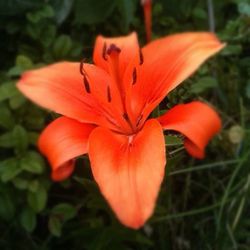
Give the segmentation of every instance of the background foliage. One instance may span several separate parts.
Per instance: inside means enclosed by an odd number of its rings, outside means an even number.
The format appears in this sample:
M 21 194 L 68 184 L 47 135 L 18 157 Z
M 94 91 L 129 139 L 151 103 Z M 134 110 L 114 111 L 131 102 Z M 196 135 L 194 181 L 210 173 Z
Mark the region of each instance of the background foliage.
M 160 112 L 177 103 L 198 99 L 209 102 L 216 106 L 223 120 L 223 130 L 208 146 L 206 160 L 200 161 L 190 158 L 182 148 L 180 140 L 172 135 L 167 135 L 168 162 L 165 177 L 154 215 L 140 231 L 129 230 L 119 224 L 102 197 L 91 175 L 87 157 L 78 160 L 76 173 L 68 180 L 61 183 L 51 183 L 48 163 L 39 153 L 35 145 L 38 135 L 45 125 L 55 118 L 55 114 L 42 110 L 25 99 L 15 88 L 15 83 L 23 71 L 61 60 L 80 60 L 82 56 L 90 61 L 95 37 L 100 33 L 109 36 L 125 34 L 133 30 L 137 30 L 142 45 L 145 44 L 142 8 L 138 0 L 0 0 L 0 47 L 1 51 L 0 70 L 0 249 L 50 250 L 54 249 L 121 250 L 137 249 L 144 250 L 156 249 L 161 250 L 172 249 L 176 250 L 217 249 L 222 250 L 239 249 L 250 250 L 250 204 L 248 199 L 250 192 L 249 146 L 250 82 L 250 0 L 235 0 L 213 1 L 195 0 L 183 0 L 177 4 L 175 0 L 162 0 L 154 1 L 153 14 L 153 34 L 154 38 L 177 32 L 192 30 L 207 30 L 215 28 L 218 36 L 229 45 L 214 59 L 209 61 L 195 75 L 174 91 L 156 112 Z

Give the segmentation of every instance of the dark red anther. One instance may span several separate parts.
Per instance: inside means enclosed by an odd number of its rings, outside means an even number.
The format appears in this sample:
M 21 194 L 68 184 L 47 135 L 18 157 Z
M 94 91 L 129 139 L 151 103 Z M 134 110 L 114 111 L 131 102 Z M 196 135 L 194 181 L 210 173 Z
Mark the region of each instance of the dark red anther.
M 139 64 L 142 65 L 144 61 L 144 57 L 143 56 L 142 51 L 143 50 L 139 49 L 139 62 L 140 60 Z
M 84 64 L 84 60 L 83 58 L 80 62 L 80 73 L 83 77 L 85 75 L 84 68 L 83 69 Z
M 87 93 L 91 93 L 90 86 L 89 82 L 86 76 L 84 74 L 83 77 L 83 81 L 85 89 Z
M 107 61 L 106 52 L 107 54 L 107 46 L 106 41 L 103 46 L 102 55 L 102 56 L 105 61 Z
M 111 44 L 107 50 L 107 54 L 109 55 L 114 52 L 119 53 L 121 52 L 121 49 L 114 44 Z
M 138 127 L 143 117 L 143 115 L 141 114 L 138 119 L 136 125 L 136 127 Z
M 109 85 L 107 88 L 107 96 L 108 102 L 111 102 L 112 98 L 111 97 L 111 93 Z
M 132 78 L 132 85 L 134 85 L 136 83 L 137 79 L 137 73 L 136 68 L 133 69 Z

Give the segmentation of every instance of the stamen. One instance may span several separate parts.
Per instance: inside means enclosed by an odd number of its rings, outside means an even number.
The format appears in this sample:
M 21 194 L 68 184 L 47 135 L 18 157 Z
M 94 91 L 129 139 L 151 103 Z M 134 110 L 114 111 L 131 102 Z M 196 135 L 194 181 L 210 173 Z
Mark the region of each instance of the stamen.
M 132 78 L 132 85 L 134 85 L 136 83 L 137 79 L 137 73 L 136 68 L 133 69 Z
M 83 58 L 80 62 L 80 74 L 83 76 L 86 74 L 83 67 L 84 65 L 84 60 Z
M 138 127 L 143 117 L 143 115 L 141 114 L 138 119 L 136 125 L 136 127 Z
M 86 76 L 84 74 L 83 76 L 83 81 L 85 88 L 85 89 L 87 93 L 91 93 L 90 86 L 89 82 Z
M 103 46 L 102 55 L 103 58 L 106 62 L 107 60 L 106 54 L 107 50 L 107 46 L 106 41 Z
M 111 102 L 112 98 L 111 97 L 111 93 L 109 85 L 107 88 L 107 96 L 108 102 Z
M 143 50 L 139 49 L 139 55 L 140 63 L 138 64 L 142 65 L 144 61 L 144 57 L 143 56 L 142 51 Z
M 121 52 L 121 49 L 114 44 L 111 44 L 108 49 L 107 52 L 108 56 L 109 55 L 114 52 L 119 53 Z

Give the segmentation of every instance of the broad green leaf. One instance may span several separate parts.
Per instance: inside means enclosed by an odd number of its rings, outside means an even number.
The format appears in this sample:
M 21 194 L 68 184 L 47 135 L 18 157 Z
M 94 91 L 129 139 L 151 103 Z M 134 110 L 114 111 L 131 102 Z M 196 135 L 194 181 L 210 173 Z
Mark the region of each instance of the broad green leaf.
M 250 17 L 250 1 L 249 3 L 245 2 L 240 2 L 238 5 L 238 9 L 239 13 L 247 16 Z
M 213 88 L 218 86 L 217 80 L 215 78 L 211 77 L 207 76 L 209 77 L 205 77 L 199 78 L 197 83 L 192 84 L 190 91 L 192 93 L 199 94 L 205 91 L 210 88 Z
M 0 85 L 0 101 L 3 101 L 12 97 L 16 95 L 18 92 L 15 86 L 15 83 L 13 82 L 7 82 Z
M 53 46 L 53 52 L 56 58 L 62 58 L 66 56 L 70 51 L 72 47 L 72 41 L 70 37 L 66 35 L 60 35 L 56 40 Z
M 37 146 L 37 142 L 40 135 L 39 133 L 33 132 L 28 132 L 28 134 L 29 144 L 33 144 L 31 145 Z
M 16 178 L 12 179 L 12 182 L 14 186 L 18 189 L 23 190 L 27 189 L 28 185 L 28 181 L 19 177 L 14 177 Z
M 47 5 L 45 5 L 41 8 L 36 11 L 31 12 L 27 13 L 27 15 L 26 16 L 29 21 L 33 23 L 39 23 L 42 19 L 46 18 L 50 18 L 54 16 L 54 12 L 53 8 L 49 5 L 45 4 Z
M 43 186 L 39 185 L 39 187 L 35 193 L 33 192 L 29 192 L 28 195 L 27 200 L 28 198 L 28 203 L 33 210 L 38 213 L 42 211 L 45 207 L 47 202 L 47 192 L 45 188 Z
M 59 237 L 61 236 L 62 227 L 62 223 L 60 219 L 56 216 L 50 216 L 49 219 L 48 227 L 50 232 L 51 232 L 52 235 Z
M 10 16 L 19 15 L 28 10 L 36 9 L 37 8 L 41 6 L 44 2 L 44 0 L 35 0 L 37 1 L 31 0 L 8 0 L 6 1 L 0 1 L 0 15 L 6 16 Z
M 20 164 L 22 169 L 32 173 L 39 174 L 43 172 L 45 163 L 44 162 L 43 158 L 36 152 L 34 151 L 30 151 L 21 159 Z
M 14 119 L 10 111 L 7 107 L 3 106 L 0 106 L 0 126 L 6 129 L 10 129 L 11 128 L 14 126 Z
M 85 1 L 80 0 L 76 0 L 75 3 L 75 22 L 81 24 L 94 24 L 102 22 L 108 17 L 110 16 L 116 5 L 116 1 L 112 0 L 83 0 Z
M 0 147 L 5 148 L 10 148 L 14 146 L 13 139 L 13 133 L 11 132 L 5 132 L 7 133 L 2 133 L 4 134 L 0 135 Z
M 30 105 L 28 110 L 26 110 L 26 113 L 24 118 L 25 122 L 30 129 L 39 130 L 43 129 L 45 124 L 45 120 L 46 118 L 43 111 L 39 108 L 37 106 L 31 105 Z
M 226 56 L 237 55 L 241 54 L 242 50 L 242 45 L 238 44 L 234 45 L 235 44 L 230 44 L 226 46 L 225 49 L 224 48 L 221 52 L 221 55 Z
M 74 0 L 53 0 L 51 3 L 55 13 L 55 18 L 58 24 L 62 24 L 67 17 L 69 15 L 73 5 Z
M 53 208 L 51 212 L 54 215 L 59 217 L 62 221 L 66 221 L 75 217 L 77 212 L 76 208 L 70 204 L 66 203 L 63 203 L 59 204 L 54 207 Z
M 37 192 L 38 188 L 39 188 L 39 184 L 38 180 L 33 180 L 29 182 L 28 187 L 29 191 L 33 192 L 33 193 Z
M 192 12 L 193 17 L 199 19 L 207 19 L 207 13 L 205 9 L 198 7 L 196 8 L 194 8 L 194 10 Z
M 14 128 L 12 133 L 13 143 L 17 153 L 19 154 L 25 152 L 28 146 L 28 135 L 26 130 L 20 125 L 16 125 Z
M 0 162 L 0 173 L 2 182 L 7 182 L 11 180 L 16 177 L 16 176 L 22 172 L 22 169 L 20 167 L 16 158 L 11 158 L 4 161 Z
M 48 25 L 42 29 L 41 34 L 41 38 L 40 40 L 44 47 L 47 48 L 52 44 L 56 36 L 56 26 L 54 25 Z
M 23 69 L 18 66 L 14 66 L 12 67 L 8 70 L 7 75 L 10 77 L 17 77 L 21 75 L 23 71 Z
M 137 1 L 133 0 L 120 0 L 118 1 L 117 2 L 117 6 L 119 10 L 122 17 L 121 20 L 121 24 L 124 31 L 126 32 L 129 30 L 129 26 L 131 23 L 134 17 L 135 12 L 137 3 Z
M 0 193 L 0 218 L 4 220 L 11 220 L 9 219 L 13 218 L 15 211 L 15 206 L 12 200 L 12 197 L 6 193 Z
M 31 59 L 24 55 L 18 55 L 16 58 L 16 66 L 20 67 L 20 68 L 25 70 L 28 69 L 32 68 L 33 67 L 33 63 Z
M 12 109 L 15 110 L 19 108 L 27 101 L 25 97 L 20 93 L 15 94 L 17 95 L 11 97 L 9 100 L 9 104 Z
M 22 212 L 20 216 L 20 220 L 21 224 L 24 228 L 26 231 L 31 232 L 35 229 L 36 225 L 36 215 L 33 210 L 29 208 L 25 208 Z

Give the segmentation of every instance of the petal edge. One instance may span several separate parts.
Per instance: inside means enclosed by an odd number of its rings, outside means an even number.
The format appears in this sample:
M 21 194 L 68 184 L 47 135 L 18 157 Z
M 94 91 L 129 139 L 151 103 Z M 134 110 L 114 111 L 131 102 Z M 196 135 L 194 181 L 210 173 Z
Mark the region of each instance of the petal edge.
M 190 154 L 194 157 L 202 159 L 205 155 L 205 148 L 209 141 L 221 128 L 221 121 L 217 113 L 210 107 L 206 104 L 198 101 L 195 101 L 190 103 L 177 105 L 158 118 L 158 120 L 162 126 L 166 130 L 174 130 L 181 133 L 186 136 L 184 141 L 184 145 L 189 154 Z
M 52 169 L 52 179 L 55 181 L 60 181 L 70 176 L 74 169 L 74 158 L 83 154 L 87 153 L 87 149 L 88 139 L 89 135 L 95 127 L 93 125 L 80 123 L 72 119 L 65 117 L 60 117 L 48 125 L 44 130 L 40 136 L 38 142 L 38 146 L 40 150 L 48 159 L 51 165 Z

